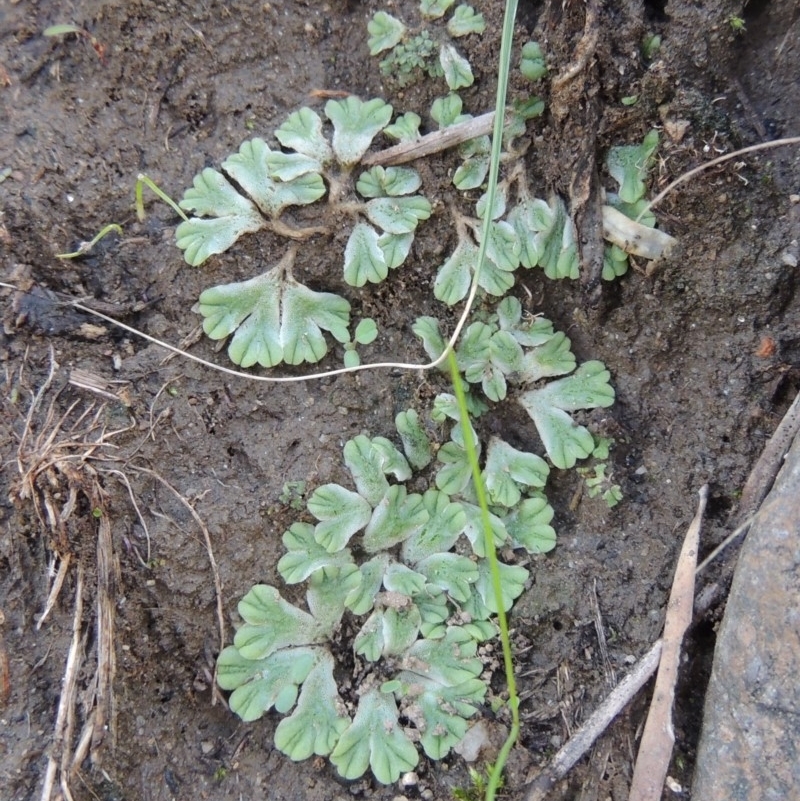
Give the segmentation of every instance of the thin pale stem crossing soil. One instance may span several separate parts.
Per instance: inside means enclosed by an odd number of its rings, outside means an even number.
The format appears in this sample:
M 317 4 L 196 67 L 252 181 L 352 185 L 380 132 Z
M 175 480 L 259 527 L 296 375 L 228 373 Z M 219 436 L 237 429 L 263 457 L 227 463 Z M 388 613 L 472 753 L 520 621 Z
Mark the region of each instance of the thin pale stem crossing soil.
M 151 476 L 171 492 L 189 512 L 197 525 L 202 532 L 212 572 L 216 596 L 216 608 L 220 643 L 219 650 L 221 651 L 225 643 L 225 621 L 222 597 L 222 585 L 216 560 L 214 556 L 210 534 L 206 524 L 189 501 L 174 488 L 168 481 L 151 469 L 132 465 L 129 469 Z M 215 665 L 214 682 L 216 684 L 216 667 Z

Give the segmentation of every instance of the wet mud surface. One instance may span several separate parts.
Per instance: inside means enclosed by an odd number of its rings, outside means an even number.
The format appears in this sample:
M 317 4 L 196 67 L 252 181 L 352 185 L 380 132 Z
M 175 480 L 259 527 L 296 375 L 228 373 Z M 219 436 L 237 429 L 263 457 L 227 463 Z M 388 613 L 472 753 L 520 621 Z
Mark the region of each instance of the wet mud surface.
M 72 2 L 61 8 L 25 0 L 0 6 L 0 267 L 3 281 L 33 294 L 3 289 L 0 533 L 0 702 L 0 796 L 17 801 L 41 797 L 73 626 L 79 574 L 84 587 L 74 738 L 82 731 L 95 674 L 99 584 L 113 601 L 115 671 L 104 739 L 71 775 L 74 799 L 241 799 L 449 798 L 451 788 L 468 784 L 466 766 L 455 754 L 436 767 L 421 761 L 418 786 L 385 788 L 369 779 L 347 784 L 325 760 L 292 763 L 271 745 L 277 716 L 244 725 L 215 698 L 210 677 L 220 641 L 216 591 L 205 537 L 208 533 L 222 588 L 222 616 L 229 642 L 237 601 L 255 582 L 279 583 L 280 536 L 299 514 L 280 499 L 288 482 L 324 483 L 346 479 L 340 448 L 356 433 L 391 436 L 397 411 L 426 408 L 446 383 L 439 374 L 375 371 L 285 386 L 250 383 L 168 355 L 158 346 L 59 303 L 65 297 L 91 300 L 114 318 L 176 345 L 199 326 L 191 308 L 204 287 L 254 276 L 279 260 L 286 246 L 270 233 L 251 236 L 199 268 L 188 267 L 174 243 L 175 214 L 149 196 L 145 223 L 138 223 L 132 203 L 136 175 L 143 171 L 176 198 L 204 166 L 216 166 L 252 135 L 266 137 L 300 105 L 322 108 L 321 90 L 386 98 L 398 111 L 427 109 L 443 84 L 400 88 L 383 79 L 366 47 L 366 22 L 380 6 L 374 2 Z M 512 756 L 506 790 L 512 798 L 660 634 L 674 563 L 701 484 L 711 485 L 700 557 L 726 538 L 746 476 L 798 388 L 800 349 L 797 264 L 800 257 L 800 157 L 795 147 L 742 156 L 687 183 L 660 204 L 659 224 L 680 240 L 671 257 L 646 274 L 644 264 L 615 283 L 550 282 L 537 270 L 520 275 L 514 292 L 528 312 L 543 313 L 571 338 L 578 360 L 600 359 L 608 366 L 617 395 L 615 406 L 584 418 L 596 432 L 613 437 L 612 468 L 625 500 L 614 509 L 586 495 L 574 470 L 554 475 L 548 494 L 556 512 L 557 548 L 528 565 L 533 581 L 512 612 L 523 716 L 522 741 Z M 629 1 L 598 8 L 596 48 L 572 93 L 544 100 L 575 106 L 563 118 L 549 112 L 530 126 L 526 168 L 538 197 L 558 190 L 579 211 L 589 168 L 610 189 L 602 164 L 609 146 L 638 142 L 653 125 L 662 130 L 653 190 L 712 157 L 769 139 L 798 135 L 798 14 L 779 2 L 656 2 Z M 356 317 L 374 316 L 381 334 L 363 353 L 365 360 L 423 360 L 410 325 L 423 313 L 455 320 L 431 294 L 435 269 L 456 242 L 447 204 L 464 203 L 449 183 L 457 158 L 448 152 L 424 162 L 425 189 L 439 200 L 407 263 L 376 289 L 357 291 L 342 284 L 339 255 L 346 233 L 332 232 L 300 250 L 296 272 L 312 287 L 345 293 Z M 642 696 L 608 731 L 593 754 L 553 791 L 552 798 L 625 798 L 646 701 Z M 678 701 L 675 760 L 669 774 L 685 788 L 690 786 L 717 611 L 693 633 Z M 586 33 L 584 4 L 522 2 L 517 40 L 539 39 L 557 75 L 574 62 Z M 485 37 L 465 43 L 477 80 L 464 94 L 466 110 L 477 115 L 492 108 L 501 14 L 478 2 L 488 21 Z M 536 429 L 512 401 L 495 407 L 480 424 L 518 447 L 537 448 Z M 112 221 L 123 226 L 80 260 L 57 260 Z M 58 600 L 39 627 L 58 564 L 54 551 L 72 554 Z M 99 570 L 97 502 L 110 524 L 111 562 Z M 45 27 L 68 21 L 85 28 L 87 36 L 42 37 Z M 189 345 L 190 352 L 223 365 L 225 355 L 204 338 Z M 663 45 L 650 65 L 641 58 L 641 40 L 654 31 Z M 76 475 L 55 465 L 54 450 L 91 469 Z M 399 1 L 391 12 L 414 21 L 417 4 Z M 598 644 L 594 595 L 608 644 L 607 658 Z M 744 17 L 746 32 L 731 27 L 733 15 Z M 87 388 L 81 370 L 103 390 Z

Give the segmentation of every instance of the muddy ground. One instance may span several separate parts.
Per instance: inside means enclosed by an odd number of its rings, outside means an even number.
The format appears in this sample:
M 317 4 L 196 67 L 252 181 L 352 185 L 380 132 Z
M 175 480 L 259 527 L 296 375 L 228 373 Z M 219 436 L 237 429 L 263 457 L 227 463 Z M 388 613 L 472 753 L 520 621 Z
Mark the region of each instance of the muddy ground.
M 245 726 L 213 698 L 209 672 L 220 646 L 215 588 L 201 522 L 207 529 L 221 579 L 223 616 L 229 639 L 237 601 L 254 582 L 276 582 L 281 533 L 298 514 L 279 500 L 286 482 L 305 481 L 309 487 L 343 478 L 341 445 L 358 432 L 391 435 L 395 412 L 411 406 L 424 411 L 442 380 L 424 374 L 373 372 L 304 384 L 257 386 L 166 355 L 159 347 L 47 299 L 3 290 L 0 526 L 0 671 L 0 798 L 40 799 L 47 765 L 72 631 L 80 564 L 84 580 L 73 748 L 84 724 L 95 677 L 98 574 L 112 597 L 116 670 L 105 732 L 69 781 L 75 799 L 390 799 L 402 792 L 365 779 L 349 785 L 324 761 L 294 764 L 271 747 L 276 716 Z M 618 401 L 612 408 L 588 418 L 596 430 L 614 437 L 613 474 L 626 496 L 615 510 L 583 494 L 575 471 L 555 476 L 550 493 L 559 537 L 557 549 L 530 566 L 534 580 L 513 613 L 522 694 L 523 736 L 513 756 L 506 791 L 513 796 L 607 693 L 612 669 L 617 677 L 658 638 L 676 556 L 703 482 L 712 488 L 701 557 L 728 535 L 747 474 L 797 389 L 800 346 L 797 284 L 800 172 L 797 150 L 786 148 L 740 158 L 685 185 L 662 204 L 658 217 L 680 246 L 649 275 L 637 270 L 597 291 L 590 280 L 553 284 L 538 273 L 522 274 L 515 291 L 529 311 L 544 313 L 571 337 L 578 360 L 601 359 L 611 371 Z M 143 225 L 133 213 L 133 186 L 140 171 L 177 197 L 203 166 L 217 165 L 247 137 L 270 134 L 289 112 L 305 104 L 321 108 L 316 89 L 385 97 L 399 110 L 423 110 L 444 87 L 430 84 L 404 89 L 385 82 L 367 52 L 365 27 L 379 2 L 168 2 L 79 0 L 58 4 L 22 0 L 0 4 L 0 241 L 4 283 L 88 299 L 134 327 L 176 344 L 198 327 L 191 307 L 204 287 L 256 274 L 283 252 L 268 234 L 250 238 L 198 269 L 188 267 L 172 240 L 177 217 L 151 198 Z M 539 196 L 554 188 L 567 198 L 587 157 L 601 165 L 608 146 L 637 142 L 653 125 L 663 129 L 653 191 L 697 164 L 745 145 L 800 133 L 800 23 L 793 3 L 735 0 L 600 3 L 597 44 L 581 75 L 567 120 L 547 114 L 532 124 L 526 166 Z M 443 201 L 421 230 L 411 260 L 377 290 L 359 292 L 343 286 L 333 252 L 343 242 L 325 237 L 302 252 L 297 269 L 315 289 L 325 286 L 348 295 L 357 316 L 375 316 L 382 334 L 364 358 L 418 360 L 424 357 L 409 329 L 418 314 L 446 315 L 432 297 L 433 270 L 455 239 L 445 205 L 458 201 L 447 180 L 456 158 L 449 153 L 426 161 L 426 179 Z M 625 798 L 646 703 L 644 697 L 613 725 L 593 753 L 552 794 L 553 799 Z M 691 638 L 678 701 L 676 753 L 670 774 L 688 796 L 718 606 Z M 584 4 L 521 2 L 516 46 L 534 36 L 545 46 L 553 75 L 565 70 L 582 45 Z M 478 81 L 463 93 L 469 112 L 491 109 L 501 16 L 498 4 L 477 3 L 488 19 L 487 35 L 465 44 Z M 402 790 L 408 798 L 448 799 L 451 788 L 468 784 L 464 763 L 455 755 L 436 767 L 421 763 L 418 785 Z M 533 425 L 511 403 L 495 408 L 484 423 L 516 445 L 537 446 Z M 25 473 L 55 454 L 89 454 L 82 471 L 44 471 L 26 500 Z M 124 227 L 81 260 L 56 259 L 112 221 Z M 73 560 L 54 608 L 38 628 L 58 563 L 55 551 Z M 99 570 L 97 508 L 109 524 L 113 563 L 106 576 Z M 69 383 L 78 370 L 93 374 L 117 400 Z M 650 65 L 641 58 L 640 42 L 650 31 L 662 35 L 662 47 Z M 42 37 L 46 26 L 69 21 L 93 36 Z M 609 658 L 601 658 L 591 593 L 596 592 Z M 190 346 L 193 353 L 224 364 L 207 339 Z M 393 2 L 393 13 L 413 22 L 416 3 Z M 105 434 L 105 445 L 79 444 Z

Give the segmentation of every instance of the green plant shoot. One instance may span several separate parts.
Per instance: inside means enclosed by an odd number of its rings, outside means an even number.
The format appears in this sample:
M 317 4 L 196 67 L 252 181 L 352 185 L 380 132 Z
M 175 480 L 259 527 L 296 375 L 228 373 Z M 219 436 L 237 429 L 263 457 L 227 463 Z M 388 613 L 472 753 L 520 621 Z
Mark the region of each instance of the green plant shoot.
M 477 451 L 470 433 L 469 416 L 464 388 L 454 354 L 451 349 L 448 355 L 451 378 L 461 414 L 461 423 L 464 439 L 480 510 L 486 556 L 489 566 L 497 613 L 509 699 L 508 703 L 512 718 L 511 729 L 494 765 L 486 789 L 486 801 L 493 801 L 497 789 L 501 786 L 504 767 L 511 749 L 518 739 L 520 728 L 519 703 L 514 672 L 514 665 L 504 601 L 502 579 L 496 553 L 493 529 L 488 503 L 485 485 L 481 474 Z

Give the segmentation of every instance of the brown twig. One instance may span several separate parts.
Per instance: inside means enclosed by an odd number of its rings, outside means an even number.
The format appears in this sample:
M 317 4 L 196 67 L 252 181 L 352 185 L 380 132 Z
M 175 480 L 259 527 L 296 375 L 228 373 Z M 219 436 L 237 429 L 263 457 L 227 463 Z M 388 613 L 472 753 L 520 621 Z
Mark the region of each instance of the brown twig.
M 665 620 L 662 651 L 654 692 L 640 745 L 628 801 L 658 801 L 661 797 L 675 741 L 672 712 L 680 662 L 683 637 L 692 620 L 695 575 L 700 531 L 708 495 L 708 486 L 704 485 L 699 492 L 700 498 L 697 512 L 688 529 L 678 560 Z
M 613 720 L 639 691 L 649 679 L 657 666 L 661 651 L 661 642 L 659 639 L 622 680 L 600 705 L 590 717 L 556 754 L 548 766 L 528 787 L 528 791 L 525 797 L 526 801 L 543 801 L 556 783 L 562 779 L 607 728 Z
M 578 730 L 557 753 L 545 770 L 528 785 L 525 801 L 544 801 L 547 794 L 557 782 L 564 778 L 571 769 L 585 754 L 608 727 L 615 717 L 625 708 L 654 673 L 659 664 L 662 647 L 662 640 L 658 640 L 652 646 Z M 695 615 L 701 615 L 706 611 L 713 596 L 709 596 L 705 603 L 698 602 L 695 606 Z M 695 575 L 699 575 L 711 561 L 711 557 L 696 569 Z M 743 529 L 749 525 L 751 521 L 747 521 Z
M 386 166 L 407 163 L 445 150 L 477 137 L 490 134 L 494 124 L 494 112 L 489 112 L 474 118 L 425 135 L 414 141 L 401 143 L 392 147 L 367 155 L 361 162 L 366 166 L 382 165 Z
M 783 462 L 784 457 L 800 428 L 800 392 L 798 394 L 760 455 L 742 490 L 738 512 L 738 519 L 741 520 L 752 515 L 767 495 Z

